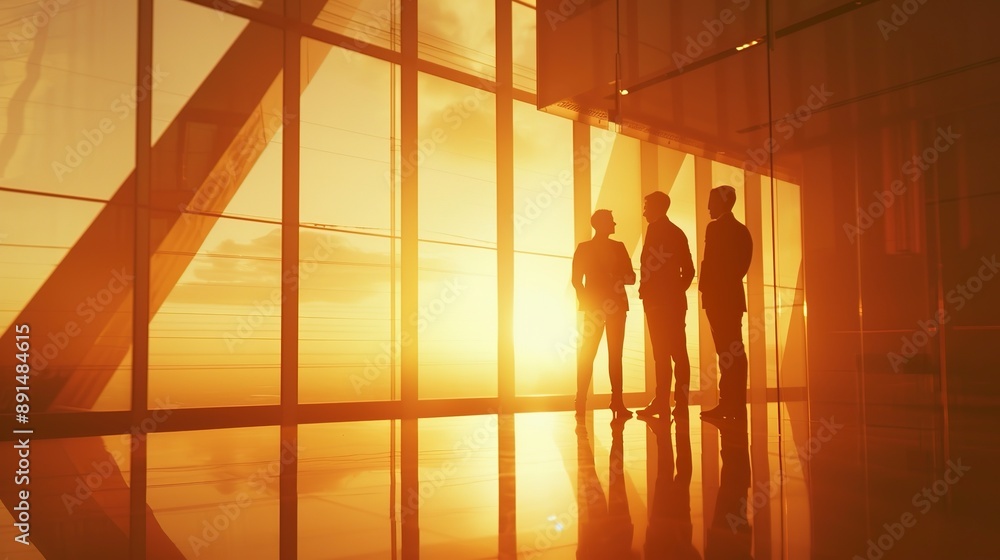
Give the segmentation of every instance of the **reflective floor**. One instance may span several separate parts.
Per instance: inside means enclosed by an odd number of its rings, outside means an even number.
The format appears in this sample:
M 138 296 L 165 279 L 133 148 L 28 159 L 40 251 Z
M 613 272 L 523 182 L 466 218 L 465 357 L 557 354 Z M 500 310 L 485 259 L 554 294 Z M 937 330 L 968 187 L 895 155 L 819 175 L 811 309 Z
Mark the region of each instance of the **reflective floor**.
M 613 420 L 609 410 L 592 411 L 578 421 L 570 411 L 444 417 L 299 425 L 297 450 L 279 448 L 279 426 L 153 433 L 148 436 L 147 502 L 159 527 L 180 553 L 158 554 L 151 536 L 148 557 L 221 559 L 247 558 L 278 559 L 281 539 L 296 539 L 298 559 L 427 558 L 609 559 L 618 558 L 791 559 L 1000 558 L 996 530 L 995 435 L 977 434 L 969 415 L 951 420 L 966 423 L 964 439 L 980 441 L 979 447 L 943 437 L 933 421 L 924 429 L 869 425 L 863 430 L 849 417 L 808 415 L 801 403 L 751 405 L 747 422 L 702 422 L 698 405 L 690 408 L 687 420 Z M 44 556 L 34 547 L 12 546 L 12 518 L 0 523 L 5 558 L 90 558 L 85 551 L 101 545 L 99 534 L 86 528 L 92 513 L 100 508 L 127 533 L 128 514 L 110 506 L 131 482 L 127 436 L 38 441 L 33 444 L 41 459 L 58 444 L 68 451 L 66 465 L 81 473 L 76 495 L 46 496 L 42 479 L 35 499 L 61 500 L 76 525 L 60 527 L 62 548 L 50 542 Z M 280 469 L 296 464 L 297 526 L 279 523 Z M 116 464 L 70 452 L 93 448 L 97 439 Z M 122 472 L 124 484 L 109 475 L 115 466 Z M 933 410 L 911 412 L 933 418 Z

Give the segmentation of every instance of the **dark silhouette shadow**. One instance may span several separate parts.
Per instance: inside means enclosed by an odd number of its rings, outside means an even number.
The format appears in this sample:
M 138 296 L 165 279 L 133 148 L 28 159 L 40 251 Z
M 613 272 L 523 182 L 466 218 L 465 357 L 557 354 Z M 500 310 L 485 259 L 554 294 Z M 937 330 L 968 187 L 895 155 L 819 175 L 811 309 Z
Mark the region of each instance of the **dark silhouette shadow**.
M 719 428 L 721 435 L 721 457 L 722 463 L 719 488 L 711 523 L 707 533 L 705 552 L 705 560 L 751 560 L 752 533 L 747 506 L 751 500 L 749 494 L 751 479 L 747 424 L 739 420 L 723 419 L 708 419 Z
M 643 214 L 648 222 L 641 255 L 641 270 L 639 293 L 642 300 L 654 358 L 656 383 L 655 396 L 646 408 L 639 411 L 640 416 L 651 416 L 668 412 L 672 372 L 676 379 L 674 396 L 677 408 L 687 408 L 690 377 L 690 364 L 686 348 L 685 319 L 687 308 L 686 292 L 695 274 L 688 242 L 682 230 L 667 218 L 666 213 L 670 205 L 670 199 L 664 192 L 656 191 L 646 196 Z
M 718 407 L 701 412 L 703 418 L 745 418 L 748 362 L 742 337 L 742 318 L 747 309 L 743 280 L 749 269 L 754 244 L 748 229 L 733 216 L 732 209 L 737 198 L 734 187 L 724 185 L 711 190 L 708 207 L 712 220 L 706 227 L 704 257 L 702 262 L 699 283 L 703 307 L 706 312 L 719 360 L 720 378 L 719 384 L 720 396 Z
M 608 367 L 612 392 L 610 407 L 617 415 L 632 415 L 623 403 L 623 382 L 622 359 L 628 301 L 624 286 L 634 284 L 636 279 L 628 252 L 623 243 L 608 238 L 615 232 L 615 223 L 610 210 L 596 210 L 590 220 L 595 232 L 593 238 L 579 244 L 574 254 L 572 264 L 572 283 L 576 291 L 579 309 L 583 314 L 581 338 L 577 356 L 577 391 L 575 407 L 578 414 L 582 414 L 586 408 L 586 400 L 593 374 L 593 365 L 603 333 L 607 329 L 607 339 L 609 363 Z
M 577 424 L 578 463 L 579 540 L 577 554 L 578 559 L 605 560 L 611 558 L 638 558 L 630 549 L 634 530 L 628 506 L 624 468 L 623 443 L 623 428 L 626 420 L 618 418 L 612 422 L 612 443 L 609 459 L 609 491 L 605 496 L 596 470 L 595 461 L 585 424 L 581 422 Z
M 671 443 L 670 421 L 666 419 L 650 419 L 648 425 L 656 437 L 657 469 L 644 550 L 645 559 L 701 560 L 701 555 L 692 544 L 693 528 L 691 517 L 690 488 L 692 473 L 692 461 L 689 423 L 685 414 L 679 414 L 676 432 L 676 458 Z

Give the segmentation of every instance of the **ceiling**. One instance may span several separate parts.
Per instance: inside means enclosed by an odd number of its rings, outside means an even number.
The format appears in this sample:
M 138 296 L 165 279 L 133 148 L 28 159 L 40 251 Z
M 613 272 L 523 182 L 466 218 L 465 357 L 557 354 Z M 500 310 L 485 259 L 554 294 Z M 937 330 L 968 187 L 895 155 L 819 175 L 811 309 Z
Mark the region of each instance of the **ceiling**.
M 948 111 L 997 110 L 1000 97 L 1000 43 L 994 35 L 1000 19 L 1000 2 L 989 0 L 857 0 L 715 0 L 696 2 L 674 0 L 542 0 L 538 1 L 538 105 L 597 125 L 616 120 L 636 135 L 651 137 L 724 160 L 752 161 L 766 150 L 775 155 L 775 166 L 794 165 L 798 153 L 852 131 L 940 116 Z M 768 10 L 773 24 L 768 34 Z

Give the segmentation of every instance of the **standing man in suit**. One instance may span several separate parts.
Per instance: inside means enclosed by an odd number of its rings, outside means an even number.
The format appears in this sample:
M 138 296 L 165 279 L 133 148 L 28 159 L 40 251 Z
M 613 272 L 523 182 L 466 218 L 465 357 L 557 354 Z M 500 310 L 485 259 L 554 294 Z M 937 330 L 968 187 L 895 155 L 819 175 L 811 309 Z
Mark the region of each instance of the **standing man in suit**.
M 742 317 L 747 308 L 743 282 L 749 268 L 753 249 L 752 239 L 747 228 L 734 217 L 732 210 L 736 200 L 736 191 L 732 186 L 724 185 L 710 191 L 708 209 L 713 220 L 706 228 L 705 249 L 699 282 L 699 288 L 719 360 L 720 373 L 720 399 L 717 407 L 702 412 L 702 418 L 718 419 L 725 418 L 746 421 L 747 359 L 742 337 Z
M 616 416 L 632 416 L 623 401 L 623 369 L 622 362 L 626 314 L 629 302 L 623 285 L 633 285 L 636 279 L 629 254 L 623 243 L 609 238 L 610 234 L 615 233 L 615 223 L 611 211 L 602 209 L 594 212 L 590 221 L 596 233 L 592 239 L 579 244 L 574 254 L 572 264 L 572 283 L 576 291 L 579 308 L 583 313 L 582 338 L 578 351 L 576 411 L 578 416 L 585 412 L 587 393 L 593 376 L 593 364 L 605 327 L 607 331 L 610 382 L 612 391 L 610 407 Z
M 654 358 L 656 383 L 655 396 L 648 406 L 637 413 L 641 416 L 652 416 L 669 413 L 669 398 L 672 372 L 675 377 L 675 417 L 687 411 L 690 374 L 690 365 L 686 347 L 685 318 L 687 307 L 686 291 L 692 283 L 694 269 L 688 242 L 682 230 L 666 217 L 671 201 L 666 193 L 657 191 L 645 196 L 643 215 L 648 222 L 641 255 L 641 273 L 639 294 L 642 299 Z

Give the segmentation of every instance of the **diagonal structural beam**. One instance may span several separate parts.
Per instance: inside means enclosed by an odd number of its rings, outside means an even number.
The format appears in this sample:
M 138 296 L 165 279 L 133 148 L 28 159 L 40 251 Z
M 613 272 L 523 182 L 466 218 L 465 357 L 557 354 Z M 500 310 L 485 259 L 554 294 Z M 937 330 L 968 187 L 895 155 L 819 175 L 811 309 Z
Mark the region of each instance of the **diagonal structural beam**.
M 190 262 L 223 211 L 285 118 L 281 101 L 283 59 L 279 41 L 268 41 L 277 31 L 262 25 L 250 25 L 243 31 L 152 149 L 153 172 L 150 195 L 152 274 L 149 319 L 154 316 Z M 14 348 L 16 324 L 30 324 L 34 349 L 30 399 L 33 413 L 67 410 L 90 410 L 129 351 L 132 315 L 134 248 L 127 236 L 134 231 L 136 177 L 133 171 L 1 338 L 0 347 Z M 127 558 L 129 547 L 129 498 L 125 478 L 100 438 L 36 441 L 32 450 L 32 478 L 44 484 L 32 504 L 32 516 L 40 521 L 32 525 L 31 540 L 47 558 L 75 557 L 82 550 L 108 558 Z M 146 511 L 148 558 L 175 560 L 184 557 L 160 526 L 148 505 Z M 211 142 L 195 145 L 207 166 L 182 165 L 190 125 L 210 125 Z M 65 497 L 78 495 L 78 481 L 98 471 L 103 491 L 82 498 L 78 507 L 68 508 Z M 303 69 L 302 89 L 309 83 L 330 48 L 317 44 L 309 53 L 310 65 Z M 302 19 L 311 23 L 322 10 L 326 0 L 303 0 Z M 0 486 L 0 498 L 16 519 L 16 486 Z M 6 383 L 0 391 L 5 410 L 14 410 L 14 386 Z M 16 450 L 10 445 L 0 448 L 0 462 L 17 464 Z M 12 351 L 0 356 L 3 370 L 12 372 L 16 363 Z

